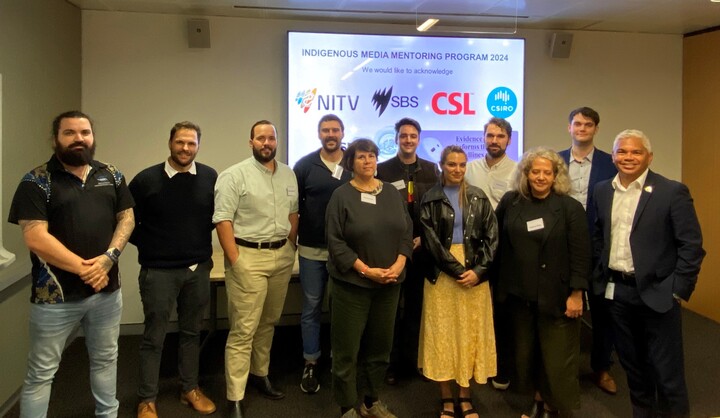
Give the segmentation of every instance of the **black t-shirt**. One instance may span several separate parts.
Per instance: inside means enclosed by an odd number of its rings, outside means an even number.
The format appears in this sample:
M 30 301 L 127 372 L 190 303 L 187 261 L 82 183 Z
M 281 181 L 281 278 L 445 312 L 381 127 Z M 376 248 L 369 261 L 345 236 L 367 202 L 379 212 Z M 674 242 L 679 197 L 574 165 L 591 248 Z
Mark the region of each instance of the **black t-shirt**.
M 92 160 L 90 171 L 84 184 L 78 177 L 66 171 L 58 159 L 54 156 L 45 164 L 36 168 L 24 176 L 15 193 L 9 213 L 9 222 L 17 224 L 21 220 L 42 220 L 48 222 L 48 231 L 72 252 L 85 259 L 89 259 L 101 255 L 108 249 L 117 224 L 116 214 L 133 207 L 134 203 L 123 176 L 114 166 Z M 49 264 L 31 252 L 33 285 L 31 303 L 57 303 L 81 300 L 94 294 L 92 287 L 87 285 L 76 275 Z M 102 292 L 113 292 L 120 287 L 118 268 L 116 264 L 108 274 L 110 281 Z

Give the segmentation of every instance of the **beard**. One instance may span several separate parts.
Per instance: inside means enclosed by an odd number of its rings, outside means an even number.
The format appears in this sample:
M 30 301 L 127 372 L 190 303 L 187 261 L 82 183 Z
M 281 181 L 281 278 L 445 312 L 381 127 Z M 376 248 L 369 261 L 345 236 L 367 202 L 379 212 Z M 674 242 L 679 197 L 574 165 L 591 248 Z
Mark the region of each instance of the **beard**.
M 253 155 L 256 160 L 262 163 L 267 163 L 271 161 L 275 158 L 276 154 L 276 149 L 272 149 L 270 155 L 266 157 L 261 153 L 262 149 L 257 149 L 253 147 Z
M 193 155 L 189 160 L 187 163 L 183 162 L 179 157 L 179 154 L 171 153 L 170 157 L 174 163 L 175 162 L 179 167 L 183 167 L 183 168 L 191 166 L 194 160 L 195 156 Z
M 327 142 L 326 141 L 322 141 L 322 147 L 325 151 L 329 153 L 333 152 L 337 150 L 341 147 L 341 140 L 340 140 L 336 138 L 332 138 L 332 139 L 335 143 L 336 144 L 332 147 L 328 146 Z M 330 140 L 328 137 L 328 141 Z
M 92 146 L 88 147 L 84 144 L 81 144 L 82 148 L 78 150 L 67 147 L 62 147 L 56 140 L 56 145 L 55 152 L 58 159 L 63 163 L 69 166 L 78 167 L 88 164 L 93 160 L 95 152 L 96 146 L 95 142 L 93 142 Z M 76 143 L 73 147 L 77 147 Z
M 489 155 L 493 158 L 498 158 L 502 157 L 505 153 L 505 149 L 504 151 L 503 149 L 498 147 L 497 149 L 486 149 L 488 155 Z

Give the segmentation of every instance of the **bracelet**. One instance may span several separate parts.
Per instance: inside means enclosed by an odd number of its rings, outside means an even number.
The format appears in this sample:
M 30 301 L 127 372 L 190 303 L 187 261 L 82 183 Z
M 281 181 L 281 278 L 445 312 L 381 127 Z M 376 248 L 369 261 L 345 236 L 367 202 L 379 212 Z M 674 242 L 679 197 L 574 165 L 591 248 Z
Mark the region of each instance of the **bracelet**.
M 364 277 L 366 277 L 366 272 L 369 268 L 369 267 L 367 264 L 364 269 L 363 268 L 361 272 L 360 270 L 360 275 Z

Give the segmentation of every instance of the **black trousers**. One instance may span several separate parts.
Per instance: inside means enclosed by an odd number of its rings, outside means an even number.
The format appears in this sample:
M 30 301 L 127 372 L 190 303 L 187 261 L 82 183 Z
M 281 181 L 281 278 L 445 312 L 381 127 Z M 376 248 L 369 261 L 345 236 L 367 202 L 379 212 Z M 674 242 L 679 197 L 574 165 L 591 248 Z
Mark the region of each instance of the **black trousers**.
M 632 283 L 616 283 L 613 300 L 607 304 L 612 318 L 616 347 L 620 363 L 626 371 L 634 418 L 659 417 L 689 417 L 689 404 L 685 378 L 680 302 L 676 302 L 669 312 L 659 313 L 647 307 L 641 299 L 637 289 Z
M 613 363 L 612 358 L 612 354 L 614 346 L 614 339 L 612 329 L 612 323 L 608 308 L 608 304 L 603 295 L 596 295 L 592 292 L 588 292 L 588 296 L 590 305 L 590 312 L 592 323 L 591 367 L 594 372 L 608 371 L 611 367 Z

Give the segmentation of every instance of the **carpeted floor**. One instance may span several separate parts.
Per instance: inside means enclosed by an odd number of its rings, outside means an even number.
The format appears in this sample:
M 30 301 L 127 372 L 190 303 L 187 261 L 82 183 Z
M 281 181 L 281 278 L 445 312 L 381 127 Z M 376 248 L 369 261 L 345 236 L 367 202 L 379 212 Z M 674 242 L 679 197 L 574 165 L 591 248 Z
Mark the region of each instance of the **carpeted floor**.
M 313 395 L 304 394 L 299 387 L 303 364 L 299 326 L 282 326 L 277 328 L 273 349 L 270 376 L 274 383 L 287 393 L 287 398 L 277 401 L 266 400 L 250 387 L 245 399 L 246 413 L 249 418 L 274 417 L 339 417 L 339 409 L 333 402 L 331 397 L 329 362 L 321 363 L 320 371 L 321 391 Z M 686 310 L 683 316 L 685 333 L 686 369 L 693 417 L 720 417 L 720 325 Z M 49 417 L 92 417 L 94 408 L 87 375 L 87 359 L 83 339 L 78 337 L 67 350 L 53 386 Z M 589 379 L 588 340 L 590 331 L 583 326 L 583 345 L 581 365 L 581 408 L 570 415 L 576 417 L 632 417 L 624 373 L 617 363 L 612 370 L 620 389 L 616 396 L 607 395 L 594 386 Z M 437 418 L 439 409 L 437 386 L 418 377 L 407 377 L 394 386 L 387 386 L 381 397 L 399 418 Z M 212 337 L 202 353 L 200 386 L 219 406 L 213 417 L 224 417 L 226 413 L 223 354 L 226 332 L 220 332 Z M 176 368 L 177 333 L 167 336 L 162 368 L 158 410 L 160 417 L 198 417 L 196 413 L 180 404 Z M 120 417 L 131 417 L 135 416 L 136 398 L 139 336 L 121 336 L 118 378 L 118 397 L 121 403 Z M 481 417 L 506 418 L 517 418 L 530 406 L 530 398 L 511 392 L 498 392 L 488 385 L 473 385 L 474 404 Z M 12 418 L 20 416 L 17 404 L 6 416 Z M 323 328 L 324 352 L 328 353 L 327 328 Z

